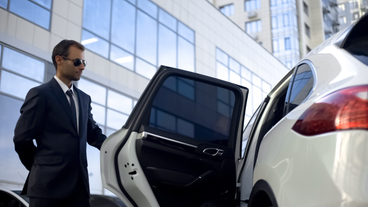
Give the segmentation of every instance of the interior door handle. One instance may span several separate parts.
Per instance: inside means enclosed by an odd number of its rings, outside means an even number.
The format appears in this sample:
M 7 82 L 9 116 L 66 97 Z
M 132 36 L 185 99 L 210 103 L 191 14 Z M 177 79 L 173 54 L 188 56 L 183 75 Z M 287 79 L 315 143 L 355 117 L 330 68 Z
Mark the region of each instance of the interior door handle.
M 224 152 L 224 150 L 216 148 L 207 148 L 203 150 L 203 153 L 213 156 L 221 156 Z

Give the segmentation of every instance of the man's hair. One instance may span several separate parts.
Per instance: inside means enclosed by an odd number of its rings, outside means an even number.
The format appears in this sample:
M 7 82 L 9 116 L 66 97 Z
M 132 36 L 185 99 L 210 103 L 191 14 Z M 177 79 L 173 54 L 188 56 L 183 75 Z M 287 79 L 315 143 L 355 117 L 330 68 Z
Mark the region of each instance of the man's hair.
M 67 40 L 65 39 L 60 42 L 54 47 L 52 55 L 52 60 L 56 70 L 57 68 L 57 64 L 55 58 L 57 55 L 65 57 L 68 57 L 69 55 L 69 48 L 72 46 L 74 46 L 83 51 L 85 50 L 85 47 L 80 43 L 76 41 L 72 40 Z

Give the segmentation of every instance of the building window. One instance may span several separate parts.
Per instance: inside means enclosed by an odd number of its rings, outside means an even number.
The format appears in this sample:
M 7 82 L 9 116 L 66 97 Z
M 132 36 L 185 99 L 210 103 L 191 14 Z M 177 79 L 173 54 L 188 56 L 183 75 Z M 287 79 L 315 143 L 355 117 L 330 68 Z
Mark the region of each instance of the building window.
M 0 7 L 7 9 L 11 12 L 36 24 L 48 30 L 50 29 L 51 15 L 51 10 L 52 0 L 31 0 L 33 1 L 25 0 L 12 0 L 8 2 L 7 0 L 0 0 Z
M 289 14 L 283 14 L 283 22 L 284 26 L 289 26 L 290 24 L 289 18 Z
M 278 5 L 277 4 L 277 0 L 271 0 L 271 7 Z
M 352 20 L 354 20 L 354 21 L 358 19 L 359 19 L 359 12 L 354 12 L 352 15 Z
M 310 39 L 310 30 L 309 26 L 305 23 L 305 33 Z
M 249 34 L 258 32 L 262 31 L 262 25 L 261 20 L 255 20 L 257 21 L 247 22 L 246 25 L 246 32 Z
M 303 1 L 303 10 L 306 15 L 309 16 L 309 9 L 307 4 Z
M 359 8 L 358 1 L 356 0 L 352 0 L 350 1 L 349 1 L 351 9 L 358 9 Z
M 339 11 L 345 11 L 345 4 L 340 4 L 338 5 L 339 7 Z
M 347 21 L 345 16 L 341 16 L 340 18 L 339 16 L 339 21 L 340 25 L 346 24 L 346 20 Z
M 273 42 L 273 51 L 275 52 L 279 52 L 280 51 L 279 47 L 279 43 L 277 39 L 274 39 Z
M 245 11 L 250 11 L 258 9 L 260 9 L 261 5 L 260 0 L 246 0 L 245 3 Z
M 247 104 L 246 115 L 246 119 L 245 124 L 247 123 L 251 116 L 258 106 L 267 95 L 267 94 L 271 89 L 271 85 L 265 81 L 261 78 L 254 74 L 248 69 L 237 61 L 221 50 L 217 48 L 216 51 L 216 64 L 217 78 L 247 87 L 250 91 L 250 92 Z
M 272 16 L 272 28 L 274 29 L 278 28 L 277 16 Z
M 284 38 L 285 46 L 285 50 L 291 50 L 291 42 L 289 37 L 285 37 L 287 38 Z
M 228 5 L 222 6 L 221 5 L 220 10 L 224 15 L 229 16 L 234 15 L 234 4 L 230 4 Z
M 87 49 L 104 57 L 140 75 L 149 79 L 153 76 L 159 66 L 164 65 L 180 68 L 194 72 L 195 68 L 194 54 L 195 36 L 194 31 L 160 8 L 149 0 L 131 1 L 93 0 L 84 0 L 82 43 Z

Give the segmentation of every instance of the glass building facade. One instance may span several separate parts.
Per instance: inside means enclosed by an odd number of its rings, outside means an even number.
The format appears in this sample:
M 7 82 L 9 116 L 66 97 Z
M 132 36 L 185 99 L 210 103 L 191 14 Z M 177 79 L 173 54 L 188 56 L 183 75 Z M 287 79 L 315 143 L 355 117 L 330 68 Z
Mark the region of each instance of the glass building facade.
M 298 33 L 297 14 L 297 10 L 295 0 L 271 0 L 271 18 L 272 30 L 273 54 L 290 69 L 300 60 L 299 46 Z
M 148 0 L 131 0 L 127 1 L 121 0 L 85 0 L 84 3 L 82 41 L 86 48 L 112 61 L 149 79 L 153 76 L 158 66 L 163 65 L 185 69 L 193 72 L 195 71 L 194 60 L 194 50 L 195 38 L 194 31 L 155 4 Z

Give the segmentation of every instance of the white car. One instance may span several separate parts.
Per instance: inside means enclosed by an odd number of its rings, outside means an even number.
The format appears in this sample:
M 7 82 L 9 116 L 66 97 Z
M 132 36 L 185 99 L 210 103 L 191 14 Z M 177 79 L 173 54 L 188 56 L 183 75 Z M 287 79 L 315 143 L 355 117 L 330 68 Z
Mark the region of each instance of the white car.
M 342 206 L 347 207 L 368 206 L 368 13 L 353 26 L 335 35 L 313 50 L 292 69 L 272 90 L 253 116 L 243 131 L 243 122 L 248 92 L 247 88 L 205 76 L 167 67 L 161 67 L 148 85 L 123 128 L 110 136 L 101 147 L 101 168 L 103 185 L 122 199 L 127 206 L 147 207 L 152 206 L 249 206 L 253 207 L 266 206 L 294 207 L 299 206 Z

